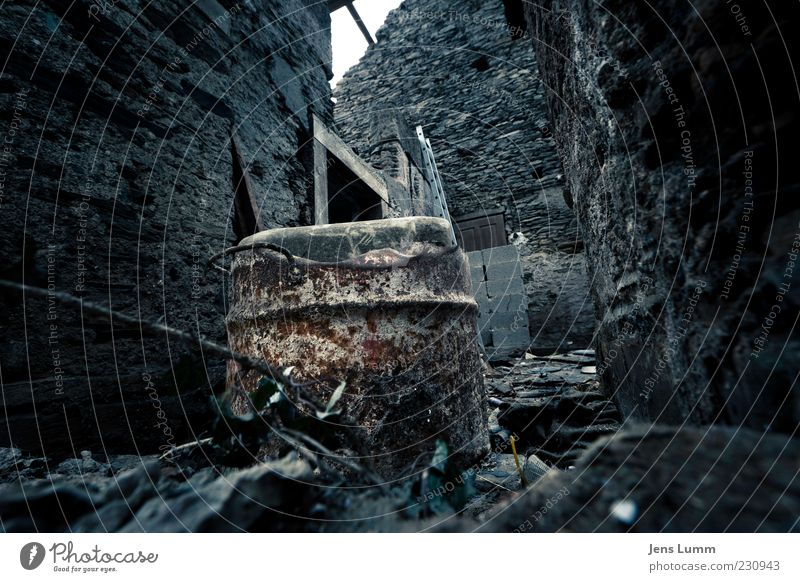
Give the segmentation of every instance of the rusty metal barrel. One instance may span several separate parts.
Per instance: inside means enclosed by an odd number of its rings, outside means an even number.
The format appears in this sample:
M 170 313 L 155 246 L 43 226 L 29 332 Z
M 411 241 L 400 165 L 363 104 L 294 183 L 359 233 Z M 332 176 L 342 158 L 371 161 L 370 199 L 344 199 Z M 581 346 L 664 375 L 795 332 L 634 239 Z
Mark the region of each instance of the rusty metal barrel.
M 461 250 L 450 245 L 450 224 L 439 218 L 416 217 L 277 229 L 258 233 L 243 240 L 232 264 L 232 299 L 227 321 L 230 346 L 236 351 L 260 357 L 279 366 L 295 366 L 293 375 L 304 382 L 328 377 L 346 381 L 346 390 L 338 404 L 355 424 L 374 466 L 386 476 L 397 477 L 412 469 L 441 438 L 447 443 L 455 466 L 465 467 L 489 452 L 485 395 L 477 336 L 477 306 L 472 296 L 467 259 Z M 231 361 L 228 371 L 229 384 L 237 377 L 246 392 L 254 390 L 259 376 L 253 372 L 244 373 Z M 321 382 L 310 387 L 325 402 L 333 388 Z

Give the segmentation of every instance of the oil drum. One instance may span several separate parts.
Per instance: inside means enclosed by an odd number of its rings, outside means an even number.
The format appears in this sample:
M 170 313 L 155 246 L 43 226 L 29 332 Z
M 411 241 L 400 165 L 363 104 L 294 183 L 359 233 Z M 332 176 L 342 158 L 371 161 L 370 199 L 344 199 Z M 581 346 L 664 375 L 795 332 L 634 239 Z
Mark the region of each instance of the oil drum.
M 262 358 L 273 365 L 294 367 L 293 376 L 302 382 L 329 378 L 347 382 L 338 406 L 355 426 L 374 467 L 387 477 L 397 477 L 421 468 L 418 461 L 434 449 L 438 439 L 446 441 L 454 466 L 465 467 L 489 452 L 484 385 L 477 337 L 477 304 L 473 298 L 466 256 L 450 243 L 450 223 L 434 217 L 411 217 L 262 231 L 242 241 L 233 261 L 231 302 L 227 320 L 229 343 L 234 351 Z M 227 381 L 240 383 L 245 392 L 254 390 L 260 376 L 252 371 L 245 373 L 230 361 Z M 336 384 L 322 381 L 308 388 L 326 402 Z

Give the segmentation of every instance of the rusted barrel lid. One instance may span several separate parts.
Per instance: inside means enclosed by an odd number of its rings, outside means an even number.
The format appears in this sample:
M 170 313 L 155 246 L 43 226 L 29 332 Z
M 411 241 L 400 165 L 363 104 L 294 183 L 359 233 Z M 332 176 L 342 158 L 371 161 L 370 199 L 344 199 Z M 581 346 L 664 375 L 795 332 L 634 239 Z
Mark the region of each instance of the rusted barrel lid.
M 321 262 L 336 262 L 348 260 L 372 251 L 383 249 L 392 249 L 402 252 L 412 252 L 421 245 L 425 246 L 450 247 L 450 225 L 446 220 L 434 217 L 418 216 L 336 224 L 281 228 L 259 232 L 241 241 L 240 245 L 245 246 L 257 243 L 269 243 L 285 249 L 294 256 Z

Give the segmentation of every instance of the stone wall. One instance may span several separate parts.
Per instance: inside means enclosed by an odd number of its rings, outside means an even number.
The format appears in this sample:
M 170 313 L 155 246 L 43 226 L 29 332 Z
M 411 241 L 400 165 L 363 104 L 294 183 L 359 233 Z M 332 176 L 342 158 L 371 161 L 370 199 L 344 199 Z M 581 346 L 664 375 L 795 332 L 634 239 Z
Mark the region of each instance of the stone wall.
M 335 88 L 337 128 L 342 137 L 375 166 L 386 169 L 387 146 L 376 120 L 403 116 L 411 126 L 422 125 L 436 155 L 452 216 L 503 208 L 508 238 L 520 249 L 530 308 L 528 314 L 534 351 L 547 352 L 566 347 L 585 347 L 590 343 L 594 327 L 583 250 L 558 156 L 552 139 L 534 52 L 516 24 L 509 25 L 502 0 L 454 2 L 443 0 L 408 0 L 390 14 L 377 36 L 377 42 Z
M 231 223 L 235 182 L 246 183 L 233 155 L 240 157 L 262 226 L 270 227 L 310 224 L 313 214 L 306 155 L 298 153 L 309 138 L 309 107 L 326 122 L 333 121 L 330 94 L 330 19 L 326 4 L 309 0 L 271 1 L 201 0 L 196 3 L 121 1 L 24 1 L 3 6 L 1 45 L 4 67 L 0 81 L 3 142 L 0 245 L 4 256 L 0 277 L 77 295 L 130 315 L 202 334 L 224 344 L 225 276 L 204 268 L 208 257 L 237 241 Z M 149 337 L 139 329 L 91 319 L 55 302 L 4 291 L 0 319 L 5 339 L 0 356 L 5 413 L 0 420 L 0 441 L 24 448 L 67 449 L 102 446 L 107 450 L 154 450 L 193 436 L 188 420 L 201 418 L 211 394 L 224 377 L 224 364 L 160 337 Z
M 800 421 L 796 358 L 800 344 L 796 330 L 800 299 L 796 259 L 800 246 L 800 206 L 797 194 L 800 172 L 792 147 L 798 136 L 798 91 L 789 55 L 797 54 L 796 3 L 721 2 L 706 0 L 654 9 L 642 3 L 548 0 L 528 4 L 529 27 L 544 81 L 550 89 L 547 100 L 569 190 L 573 192 L 592 279 L 592 295 L 599 318 L 598 367 L 603 384 L 627 418 L 674 423 L 726 423 L 794 432 Z

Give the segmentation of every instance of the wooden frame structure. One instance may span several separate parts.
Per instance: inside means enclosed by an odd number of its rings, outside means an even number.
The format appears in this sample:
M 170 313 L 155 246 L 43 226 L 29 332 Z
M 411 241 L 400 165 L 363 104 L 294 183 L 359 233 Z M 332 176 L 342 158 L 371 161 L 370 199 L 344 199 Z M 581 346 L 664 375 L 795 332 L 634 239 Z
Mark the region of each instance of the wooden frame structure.
M 314 217 L 315 224 L 329 224 L 328 207 L 329 200 L 328 183 L 328 157 L 333 156 L 351 171 L 381 199 L 381 217 L 387 217 L 390 203 L 389 187 L 383 175 L 368 164 L 362 159 L 343 141 L 324 124 L 316 115 L 312 114 L 313 130 L 314 200 L 315 204 Z

